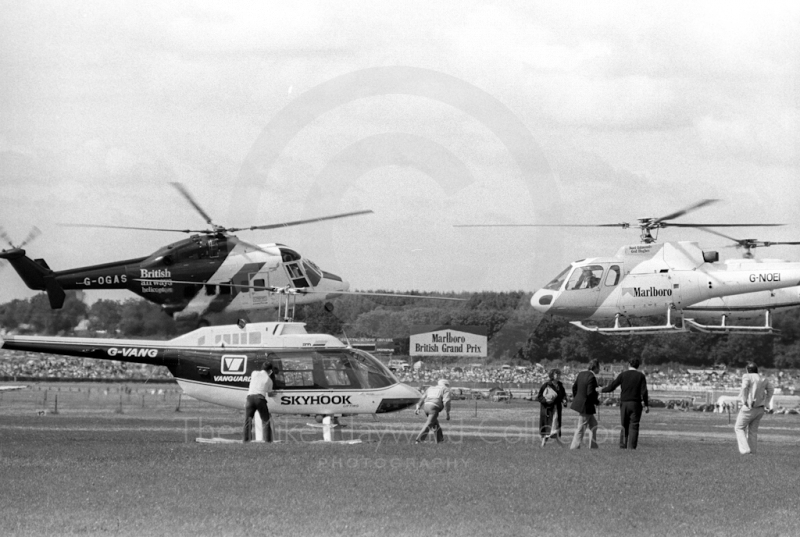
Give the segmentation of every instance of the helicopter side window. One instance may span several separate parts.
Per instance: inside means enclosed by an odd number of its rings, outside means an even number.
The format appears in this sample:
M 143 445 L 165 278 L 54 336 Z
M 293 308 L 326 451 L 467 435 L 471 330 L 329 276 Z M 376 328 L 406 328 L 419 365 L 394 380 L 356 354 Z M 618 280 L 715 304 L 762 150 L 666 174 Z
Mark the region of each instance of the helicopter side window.
M 219 254 L 219 244 L 217 239 L 208 239 L 208 254 L 210 258 L 218 258 Z
M 297 356 L 285 357 L 281 360 L 283 367 L 281 371 L 283 383 L 284 388 L 315 387 L 314 377 L 313 358 L 308 355 L 295 355 Z
M 352 374 L 352 370 L 349 366 L 346 355 L 338 354 L 330 354 L 322 355 L 322 367 L 326 382 L 329 387 L 352 387 L 352 381 L 351 377 L 348 373 Z
M 599 265 L 588 265 L 583 267 L 579 267 L 574 270 L 570 277 L 566 287 L 567 290 L 580 290 L 596 288 L 600 283 L 603 273 L 603 267 Z
M 552 281 L 547 284 L 544 288 L 549 290 L 558 291 L 565 279 L 569 271 L 573 267 L 569 266 L 556 276 Z
M 357 350 L 322 350 L 314 352 L 270 352 L 267 358 L 276 368 L 274 385 L 275 389 L 299 390 L 318 389 L 345 390 L 360 389 L 377 389 L 395 384 L 399 381 L 381 362 L 368 354 Z
M 609 270 L 606 277 L 605 281 L 605 285 L 608 287 L 616 286 L 619 282 L 620 278 L 620 269 L 618 265 L 612 265 Z
M 253 291 L 256 292 L 262 292 L 266 290 L 265 287 L 265 280 L 263 279 L 254 279 L 253 282 Z

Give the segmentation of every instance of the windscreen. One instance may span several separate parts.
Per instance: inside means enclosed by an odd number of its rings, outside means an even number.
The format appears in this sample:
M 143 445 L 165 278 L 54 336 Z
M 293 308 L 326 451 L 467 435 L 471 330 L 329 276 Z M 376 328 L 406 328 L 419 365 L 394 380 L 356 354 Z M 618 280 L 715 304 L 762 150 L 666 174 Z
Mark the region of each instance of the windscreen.
M 571 270 L 572 266 L 570 265 L 555 277 L 552 281 L 547 284 L 544 288 L 549 290 L 558 291 L 563 283 L 569 271 Z
M 374 389 L 386 387 L 398 383 L 397 378 L 378 360 L 365 352 L 353 349 L 305 351 L 295 352 L 270 352 L 268 358 L 278 370 L 275 376 L 274 388 L 282 390 L 324 389 L 337 390 Z

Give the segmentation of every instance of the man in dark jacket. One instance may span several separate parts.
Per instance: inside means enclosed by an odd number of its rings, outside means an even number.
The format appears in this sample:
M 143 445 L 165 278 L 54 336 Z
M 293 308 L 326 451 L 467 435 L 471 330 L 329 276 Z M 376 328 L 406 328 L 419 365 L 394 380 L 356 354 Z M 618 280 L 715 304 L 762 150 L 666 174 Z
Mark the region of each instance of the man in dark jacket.
M 570 408 L 579 413 L 578 425 L 571 444 L 570 449 L 580 449 L 585 430 L 588 426 L 590 430 L 590 444 L 592 449 L 598 449 L 596 437 L 598 423 L 595 416 L 596 412 L 596 406 L 599 400 L 598 391 L 598 383 L 595 375 L 599 372 L 599 361 L 595 359 L 590 361 L 587 370 L 580 372 L 576 378 L 572 387 L 573 401 Z
M 649 412 L 649 402 L 646 379 L 644 374 L 638 370 L 641 361 L 635 358 L 630 360 L 628 370 L 620 373 L 612 383 L 602 389 L 604 393 L 612 392 L 621 385 L 620 405 L 621 421 L 622 428 L 620 434 L 619 447 L 623 449 L 636 449 L 638 444 L 639 426 L 643 408 L 645 413 Z

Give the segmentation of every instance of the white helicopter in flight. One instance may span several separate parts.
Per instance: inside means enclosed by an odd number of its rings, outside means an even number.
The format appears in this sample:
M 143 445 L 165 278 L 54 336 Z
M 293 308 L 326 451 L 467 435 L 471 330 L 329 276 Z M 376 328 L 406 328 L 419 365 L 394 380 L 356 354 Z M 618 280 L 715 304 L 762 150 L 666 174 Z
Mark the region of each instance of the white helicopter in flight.
M 774 308 L 797 306 L 800 287 L 800 264 L 774 260 L 757 261 L 749 259 L 719 263 L 718 251 L 702 251 L 696 242 L 672 242 L 656 243 L 658 229 L 669 227 L 691 227 L 696 228 L 778 226 L 783 224 L 694 224 L 676 223 L 669 221 L 716 201 L 707 199 L 663 217 L 639 219 L 641 244 L 623 246 L 614 256 L 583 259 L 572 263 L 544 287 L 533 294 L 531 304 L 537 311 L 569 319 L 572 324 L 582 329 L 606 335 L 655 334 L 687 331 L 693 329 L 705 332 L 746 333 L 774 333 L 769 314 Z M 764 326 L 730 326 L 725 321 L 738 316 L 734 313 L 751 317 L 761 313 L 767 315 Z M 654 326 L 626 326 L 624 322 L 635 318 L 666 315 L 666 324 Z M 593 225 L 540 225 L 546 227 L 632 227 L 629 223 Z M 721 318 L 720 325 L 701 324 L 698 319 Z M 496 225 L 491 227 L 540 227 L 534 224 Z M 613 326 L 601 326 L 595 323 L 613 321 Z

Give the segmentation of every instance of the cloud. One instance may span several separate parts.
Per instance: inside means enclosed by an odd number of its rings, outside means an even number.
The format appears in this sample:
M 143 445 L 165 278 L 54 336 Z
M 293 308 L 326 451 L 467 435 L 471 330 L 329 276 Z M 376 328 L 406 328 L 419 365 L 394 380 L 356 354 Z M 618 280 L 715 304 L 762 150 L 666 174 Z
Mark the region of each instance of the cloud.
M 798 153 L 800 130 L 800 116 L 797 109 L 786 109 L 751 117 L 738 116 L 728 119 L 706 116 L 698 119 L 694 126 L 695 132 L 706 154 L 718 159 L 731 158 L 738 160 L 759 162 L 770 165 L 786 165 L 795 166 L 800 162 Z

